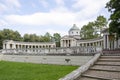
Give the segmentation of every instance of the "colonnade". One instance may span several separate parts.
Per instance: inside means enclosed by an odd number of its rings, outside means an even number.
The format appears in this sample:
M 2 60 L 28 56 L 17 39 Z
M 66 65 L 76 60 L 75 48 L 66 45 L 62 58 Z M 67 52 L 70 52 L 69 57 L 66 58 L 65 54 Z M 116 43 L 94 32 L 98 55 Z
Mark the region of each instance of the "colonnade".
M 72 45 L 72 40 L 61 40 L 61 47 L 71 47 Z
M 115 38 L 116 34 L 114 34 L 110 35 L 109 33 L 105 33 L 103 37 L 104 41 L 104 49 L 113 49 L 120 48 L 118 47 L 119 43 L 118 44 L 116 39 L 115 41 Z
M 92 39 L 86 40 L 82 40 L 68 39 L 62 39 L 61 42 L 61 47 L 73 47 L 77 46 L 84 47 L 95 46 L 93 47 L 98 46 L 103 48 L 103 44 L 104 46 L 103 42 L 104 42 L 103 38 L 99 38 L 97 39 Z
M 53 42 L 39 43 L 41 42 L 21 42 L 9 40 L 5 41 L 3 43 L 3 49 L 18 49 L 31 48 L 51 48 L 56 47 L 56 44 Z
M 95 47 L 96 46 L 103 47 L 103 40 L 101 41 L 93 42 L 81 43 L 78 45 L 82 47 L 94 46 Z

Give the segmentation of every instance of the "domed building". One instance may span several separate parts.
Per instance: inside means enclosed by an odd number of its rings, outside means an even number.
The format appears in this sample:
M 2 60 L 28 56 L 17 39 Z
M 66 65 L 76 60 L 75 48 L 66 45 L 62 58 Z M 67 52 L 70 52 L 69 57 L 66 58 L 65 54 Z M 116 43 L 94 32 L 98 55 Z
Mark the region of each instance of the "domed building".
M 72 36 L 77 36 L 75 35 L 80 36 L 80 29 L 75 25 L 77 24 L 73 24 L 73 26 L 69 31 L 69 35 Z
M 77 24 L 73 24 L 72 28 L 70 28 L 69 32 L 68 30 L 68 35 L 63 36 L 60 41 L 61 45 L 61 47 L 75 47 L 79 46 L 83 47 L 94 46 L 99 46 L 103 47 L 103 37 L 98 38 L 94 39 L 82 40 L 80 36 L 80 29 L 75 25 Z
M 70 30 L 68 32 L 69 35 L 66 35 L 62 37 L 60 43 L 61 41 L 61 47 L 72 47 L 77 46 L 77 41 L 81 39 L 80 36 L 80 29 L 75 25 L 77 24 L 73 24 L 72 28 L 70 28 Z
M 104 29 L 102 32 L 103 36 L 98 38 L 83 40 L 81 39 L 80 34 L 80 29 L 75 25 L 77 24 L 73 24 L 72 28 L 70 28 L 69 32 L 68 30 L 68 35 L 62 37 L 60 41 L 61 47 L 79 47 L 77 46 L 82 47 L 101 47 L 103 49 L 111 49 L 120 48 L 120 38 L 117 43 L 115 40 L 113 41 L 110 40 L 110 35 L 108 29 L 109 28 Z M 116 36 L 116 34 L 111 34 L 114 36 Z

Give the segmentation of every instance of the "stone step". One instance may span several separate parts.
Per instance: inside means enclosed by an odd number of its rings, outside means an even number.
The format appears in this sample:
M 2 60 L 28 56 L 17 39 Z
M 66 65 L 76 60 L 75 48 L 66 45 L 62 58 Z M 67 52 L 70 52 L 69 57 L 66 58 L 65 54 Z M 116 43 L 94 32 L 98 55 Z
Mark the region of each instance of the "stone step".
M 107 59 L 109 58 L 110 59 L 120 59 L 120 56 L 102 56 L 99 58 L 104 59 L 102 58 Z
M 94 66 L 90 68 L 90 70 L 94 70 L 105 71 L 118 72 L 120 72 L 120 66 L 111 66 L 99 65 L 94 65 Z
M 120 80 L 120 72 L 115 72 L 101 71 L 93 70 L 90 70 L 86 71 L 83 75 L 82 73 L 82 77 L 87 77 L 96 79 L 105 80 L 115 80 L 113 79 L 118 80 Z
M 107 53 L 109 54 L 101 54 L 104 56 L 120 56 L 120 52 L 119 54 L 111 54 Z
M 120 62 L 120 59 L 112 59 L 106 58 L 108 59 L 104 58 L 105 59 L 101 58 L 97 61 L 109 62 Z
M 120 62 L 107 62 L 99 61 L 94 64 L 96 65 L 102 65 L 115 66 L 119 66 L 120 68 Z
M 77 80 L 101 80 L 99 79 L 87 77 L 82 77 L 84 76 L 80 77 L 79 79 L 74 79 Z

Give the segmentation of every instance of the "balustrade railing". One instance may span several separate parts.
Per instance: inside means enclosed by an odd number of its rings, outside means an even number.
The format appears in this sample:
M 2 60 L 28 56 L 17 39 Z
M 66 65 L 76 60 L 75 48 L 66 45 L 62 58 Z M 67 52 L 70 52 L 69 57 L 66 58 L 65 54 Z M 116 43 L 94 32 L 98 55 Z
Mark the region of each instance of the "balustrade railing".
M 20 54 L 18 55 L 22 54 L 20 55 L 25 54 L 39 54 L 37 55 L 42 54 L 40 55 L 45 54 L 43 55 L 49 54 L 47 55 L 54 54 L 59 54 L 57 55 L 61 54 L 65 55 L 74 54 L 90 54 L 97 53 L 102 51 L 102 48 L 100 47 L 94 47 L 91 46 L 87 47 L 67 47 L 53 48 L 31 48 L 17 49 L 5 49 L 1 50 L 1 53 L 6 54 Z

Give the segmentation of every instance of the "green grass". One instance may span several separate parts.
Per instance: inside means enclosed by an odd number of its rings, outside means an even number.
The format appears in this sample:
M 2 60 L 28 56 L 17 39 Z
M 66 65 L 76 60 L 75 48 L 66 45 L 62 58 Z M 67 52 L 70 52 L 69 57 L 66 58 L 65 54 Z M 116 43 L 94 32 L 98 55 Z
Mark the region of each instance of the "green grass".
M 25 63 L 18 62 L 14 62 L 0 61 L 0 80 L 57 80 L 62 77 L 69 73 L 77 68 L 79 67 L 77 66 L 71 66 L 57 65 L 53 65 L 41 64 Z

